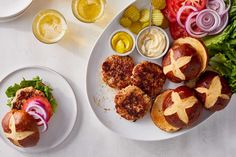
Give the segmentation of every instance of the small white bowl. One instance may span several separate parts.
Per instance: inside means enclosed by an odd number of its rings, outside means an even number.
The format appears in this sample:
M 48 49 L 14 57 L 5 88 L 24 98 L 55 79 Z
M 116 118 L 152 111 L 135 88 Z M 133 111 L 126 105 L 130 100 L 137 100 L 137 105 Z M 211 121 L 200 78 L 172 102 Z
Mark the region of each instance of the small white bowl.
M 135 42 L 136 41 L 134 35 L 129 31 L 125 29 L 119 29 L 115 31 L 111 34 L 111 35 L 109 39 L 109 46 L 110 48 L 116 55 L 121 56 L 125 56 L 129 55 L 134 51 L 135 47 L 136 47 Z M 119 32 L 124 32 L 128 33 L 131 37 L 133 41 L 133 46 L 131 50 L 127 52 L 122 54 L 123 53 L 116 52 L 113 48 L 111 43 L 113 36 L 117 33 Z
M 149 27 L 147 27 L 140 31 L 138 35 L 137 34 L 136 42 L 135 42 L 137 50 L 141 56 L 142 56 L 147 59 L 152 59 L 152 60 L 161 58 L 166 54 L 169 49 L 169 45 L 170 43 L 169 38 L 166 32 L 161 28 L 156 26 L 152 26 L 152 28 L 159 29 L 164 35 L 166 39 L 166 48 L 164 50 L 159 56 L 155 57 L 149 57 L 143 54 L 141 50 L 139 48 L 138 44 L 140 36 L 142 33 L 149 29 Z

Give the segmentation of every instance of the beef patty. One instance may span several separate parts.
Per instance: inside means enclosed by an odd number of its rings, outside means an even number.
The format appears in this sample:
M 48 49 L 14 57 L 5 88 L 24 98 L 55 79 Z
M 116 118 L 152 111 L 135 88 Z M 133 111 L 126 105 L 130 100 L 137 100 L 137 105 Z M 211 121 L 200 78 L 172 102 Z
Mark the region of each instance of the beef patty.
M 130 86 L 127 87 L 119 91 L 115 97 L 115 101 L 114 99 L 115 104 L 116 112 L 122 117 L 128 120 L 130 120 L 134 121 L 138 119 L 143 117 L 149 110 L 151 106 L 152 102 L 150 97 L 146 94 L 138 87 L 130 85 Z
M 131 80 L 132 84 L 139 87 L 140 88 L 151 97 L 154 98 L 162 91 L 166 78 L 162 70 L 161 66 L 158 65 L 154 63 L 146 61 L 143 62 L 135 66 L 133 70 Z
M 109 57 L 108 57 L 102 65 L 102 77 L 103 81 L 111 87 L 117 89 L 121 89 L 126 87 L 131 84 L 131 79 L 132 71 L 134 67 L 134 63 L 132 58 L 128 56 L 123 56 L 125 57 L 114 55 Z
M 27 88 L 23 88 L 17 91 L 15 96 L 12 101 L 13 102 L 11 102 L 14 109 L 19 109 L 17 110 L 21 109 L 22 105 L 26 102 L 26 100 L 32 97 L 38 96 L 45 97 L 45 95 L 42 91 L 38 90 L 34 89 L 36 88 L 30 87 L 25 87 Z

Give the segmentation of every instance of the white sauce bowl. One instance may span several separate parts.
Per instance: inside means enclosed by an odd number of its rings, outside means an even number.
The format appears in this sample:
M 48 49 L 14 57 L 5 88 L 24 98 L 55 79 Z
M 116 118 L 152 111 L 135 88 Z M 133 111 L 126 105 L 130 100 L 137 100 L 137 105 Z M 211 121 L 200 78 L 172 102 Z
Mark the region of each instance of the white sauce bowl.
M 142 50 L 140 50 L 139 45 L 139 39 L 142 34 L 146 31 L 148 31 L 149 27 L 144 28 L 142 31 L 141 30 L 137 36 L 135 44 L 136 42 L 136 48 L 140 55 L 147 59 L 152 59 L 152 60 L 161 58 L 166 54 L 169 49 L 169 47 L 170 43 L 169 38 L 166 32 L 162 28 L 155 26 L 151 26 L 152 30 L 154 27 L 154 29 L 158 29 L 159 30 L 164 34 L 166 41 L 166 46 L 163 52 L 159 55 L 155 57 L 151 57 L 147 56 L 142 53 Z

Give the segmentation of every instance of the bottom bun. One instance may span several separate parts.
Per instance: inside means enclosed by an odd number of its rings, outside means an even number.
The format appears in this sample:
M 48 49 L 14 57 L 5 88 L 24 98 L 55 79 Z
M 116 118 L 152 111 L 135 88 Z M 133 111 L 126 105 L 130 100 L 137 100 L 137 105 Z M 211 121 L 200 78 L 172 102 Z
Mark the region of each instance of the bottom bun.
M 172 90 L 168 90 L 162 93 L 158 96 L 157 97 L 152 107 L 151 112 L 151 116 L 152 120 L 156 126 L 160 128 L 162 130 L 168 132 L 175 132 L 181 129 L 179 128 L 177 128 L 169 124 L 166 120 L 164 116 L 162 108 L 163 102 L 165 98 L 171 91 Z

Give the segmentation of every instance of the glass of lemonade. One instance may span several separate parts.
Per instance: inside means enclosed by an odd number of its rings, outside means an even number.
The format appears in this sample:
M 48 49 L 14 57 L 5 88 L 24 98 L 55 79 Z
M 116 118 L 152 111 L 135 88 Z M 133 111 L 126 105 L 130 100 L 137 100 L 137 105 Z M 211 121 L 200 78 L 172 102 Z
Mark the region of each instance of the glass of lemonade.
M 72 11 L 75 17 L 79 20 L 86 23 L 92 23 L 96 22 L 99 18 L 101 18 L 104 12 L 105 4 L 106 4 L 106 0 L 73 0 L 72 3 Z
M 52 9 L 41 10 L 35 17 L 32 26 L 33 33 L 38 40 L 44 43 L 48 44 L 52 44 L 57 42 L 62 39 L 62 38 L 65 34 L 67 30 L 67 24 L 65 19 L 63 15 L 57 11 Z

